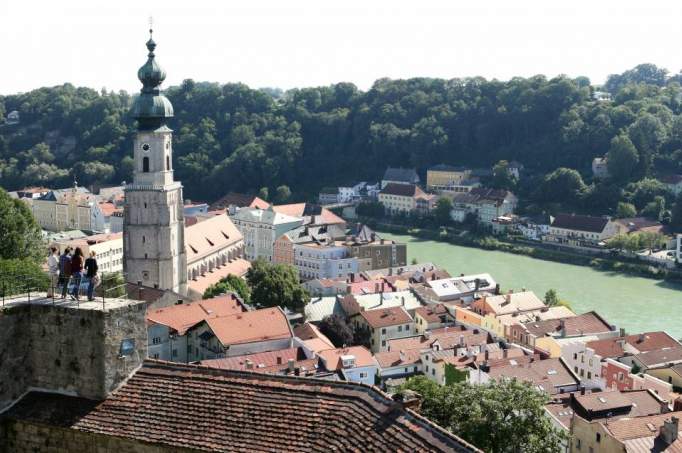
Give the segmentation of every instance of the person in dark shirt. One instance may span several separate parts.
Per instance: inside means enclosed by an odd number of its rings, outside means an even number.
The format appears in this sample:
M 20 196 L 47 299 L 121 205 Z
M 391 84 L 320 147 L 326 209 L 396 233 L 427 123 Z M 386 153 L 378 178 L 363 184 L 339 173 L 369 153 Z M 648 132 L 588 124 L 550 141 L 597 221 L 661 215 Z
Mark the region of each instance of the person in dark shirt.
M 66 298 L 68 287 L 69 280 L 71 275 L 71 264 L 70 247 L 66 247 L 63 253 L 60 257 L 59 262 L 59 284 L 62 288 L 62 292 L 61 297 L 62 299 Z
M 71 300 L 79 300 L 79 291 L 82 278 L 83 264 L 83 254 L 81 249 L 77 246 L 71 259 L 71 273 L 72 279 L 74 286 L 71 296 Z
M 98 268 L 96 257 L 96 253 L 91 250 L 90 257 L 85 260 L 85 264 L 86 276 L 89 280 L 87 294 L 89 302 L 93 300 L 93 295 L 96 284 Z

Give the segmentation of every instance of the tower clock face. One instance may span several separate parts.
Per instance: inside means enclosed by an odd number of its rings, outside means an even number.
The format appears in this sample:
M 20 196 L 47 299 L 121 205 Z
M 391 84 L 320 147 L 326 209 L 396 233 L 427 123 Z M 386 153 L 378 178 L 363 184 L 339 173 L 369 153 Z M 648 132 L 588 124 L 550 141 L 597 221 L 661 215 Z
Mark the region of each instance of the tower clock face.
M 150 149 L 150 145 L 147 143 L 145 143 L 141 145 L 141 149 L 145 152 L 149 152 Z

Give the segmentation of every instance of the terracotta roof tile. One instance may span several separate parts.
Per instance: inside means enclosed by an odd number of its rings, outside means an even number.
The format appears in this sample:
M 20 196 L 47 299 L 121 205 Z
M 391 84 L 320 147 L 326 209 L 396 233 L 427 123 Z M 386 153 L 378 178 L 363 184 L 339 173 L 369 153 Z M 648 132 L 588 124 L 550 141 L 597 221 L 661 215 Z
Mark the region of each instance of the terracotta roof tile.
M 660 428 L 665 420 L 669 420 L 673 415 L 682 419 L 682 412 L 669 412 L 671 413 L 641 417 L 625 418 L 604 424 L 605 428 L 617 439 L 622 441 L 629 439 L 657 436 Z M 651 427 L 655 428 L 652 431 Z
M 641 353 L 668 347 L 679 347 L 680 345 L 676 340 L 666 333 L 661 331 L 649 332 L 639 334 L 593 341 L 586 343 L 586 346 L 594 350 L 594 352 L 604 358 L 615 358 L 624 356 L 626 352 L 623 343 L 625 343 Z
M 184 335 L 187 330 L 201 321 L 214 317 L 229 315 L 245 311 L 239 301 L 232 295 L 226 295 L 214 298 L 191 303 L 171 306 L 164 308 L 148 311 L 147 316 L 147 322 L 159 324 L 167 326 L 178 332 L 179 335 Z
M 412 365 L 416 363 L 420 362 L 420 349 L 411 349 L 413 350 L 401 351 L 396 350 L 392 351 L 380 352 L 375 354 L 375 359 L 381 368 L 387 368 L 391 367 Z
M 426 322 L 431 323 L 436 323 L 441 322 L 441 317 L 445 316 L 446 320 L 454 320 L 454 318 L 443 304 L 437 304 L 433 306 L 428 306 L 417 308 L 415 311 L 415 315 L 418 315 L 423 318 Z
M 488 373 L 491 379 L 513 378 L 523 381 L 529 382 L 541 388 L 549 394 L 557 394 L 562 386 L 575 386 L 579 385 L 579 380 L 571 373 L 560 359 L 547 359 L 545 360 L 535 360 L 525 365 L 521 364 L 492 367 Z
M 549 334 L 559 334 L 561 329 L 561 325 L 563 321 L 566 331 L 566 336 L 578 336 L 591 335 L 608 332 L 613 330 L 609 324 L 595 312 L 591 311 L 580 315 L 565 318 L 553 319 L 535 322 L 530 322 L 523 325 L 530 334 L 540 337 Z
M 374 328 L 379 328 L 402 324 L 412 323 L 413 321 L 411 317 L 403 307 L 393 307 L 389 308 L 362 311 L 360 315 L 364 318 L 368 325 Z
M 287 317 L 280 307 L 256 310 L 224 316 L 210 318 L 205 321 L 213 333 L 224 346 L 230 345 L 278 339 L 292 338 L 293 336 Z
M 222 279 L 230 275 L 235 275 L 239 277 L 243 277 L 247 273 L 251 266 L 250 262 L 242 258 L 237 258 L 220 267 L 215 268 L 211 271 L 199 276 L 195 279 L 189 280 L 188 284 L 189 288 L 199 294 L 203 294 L 209 286 L 216 284 Z
M 161 448 L 191 449 L 204 451 L 299 452 L 359 451 L 371 452 L 473 452 L 477 449 L 410 410 L 405 409 L 376 388 L 360 384 L 226 370 L 153 361 L 148 361 L 118 389 L 93 409 L 78 406 L 80 411 L 67 428 L 101 435 L 129 439 Z M 3 415 L 9 418 L 26 418 L 27 404 L 39 404 L 44 398 L 29 398 L 30 394 Z M 55 423 L 56 419 L 48 414 L 49 423 Z
M 318 352 L 318 356 L 322 359 L 327 369 L 331 371 L 338 370 L 343 368 L 341 358 L 343 356 L 355 356 L 355 366 L 358 367 L 372 366 L 377 364 L 373 355 L 368 349 L 362 346 L 352 346 L 352 347 L 332 349 Z

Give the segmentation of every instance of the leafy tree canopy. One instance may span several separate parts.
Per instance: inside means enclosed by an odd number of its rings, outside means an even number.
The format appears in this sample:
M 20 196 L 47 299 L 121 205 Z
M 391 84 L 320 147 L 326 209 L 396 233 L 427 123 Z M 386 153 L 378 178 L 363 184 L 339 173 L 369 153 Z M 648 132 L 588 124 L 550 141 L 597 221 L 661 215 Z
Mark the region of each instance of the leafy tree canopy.
M 203 299 L 208 299 L 229 292 L 236 292 L 246 304 L 250 303 L 251 291 L 245 280 L 235 275 L 231 274 L 222 279 L 217 283 L 208 287 L 203 294 Z
M 271 264 L 261 259 L 254 261 L 246 276 L 247 281 L 251 289 L 251 302 L 260 307 L 273 307 L 278 306 L 298 312 L 303 312 L 303 308 L 309 299 L 309 294 L 300 284 L 297 272 L 293 266 L 282 264 Z

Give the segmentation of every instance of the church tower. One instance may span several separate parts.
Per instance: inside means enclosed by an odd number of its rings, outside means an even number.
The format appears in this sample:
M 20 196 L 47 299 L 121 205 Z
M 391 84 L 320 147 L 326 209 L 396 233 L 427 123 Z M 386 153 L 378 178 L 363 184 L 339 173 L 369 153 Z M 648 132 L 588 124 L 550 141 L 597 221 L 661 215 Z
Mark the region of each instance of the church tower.
M 123 236 L 124 248 L 124 270 L 128 282 L 186 294 L 187 288 L 187 266 L 185 250 L 182 185 L 173 179 L 172 158 L 172 130 L 167 127 L 166 121 L 173 116 L 173 108 L 169 100 L 160 93 L 159 87 L 166 77 L 165 72 L 156 61 L 154 52 L 156 45 L 151 36 L 150 29 L 150 38 L 146 45 L 149 51 L 147 61 L 137 72 L 143 87 L 132 108 L 132 114 L 139 124 L 134 141 L 134 175 L 132 184 L 128 184 L 125 189 L 125 208 Z

